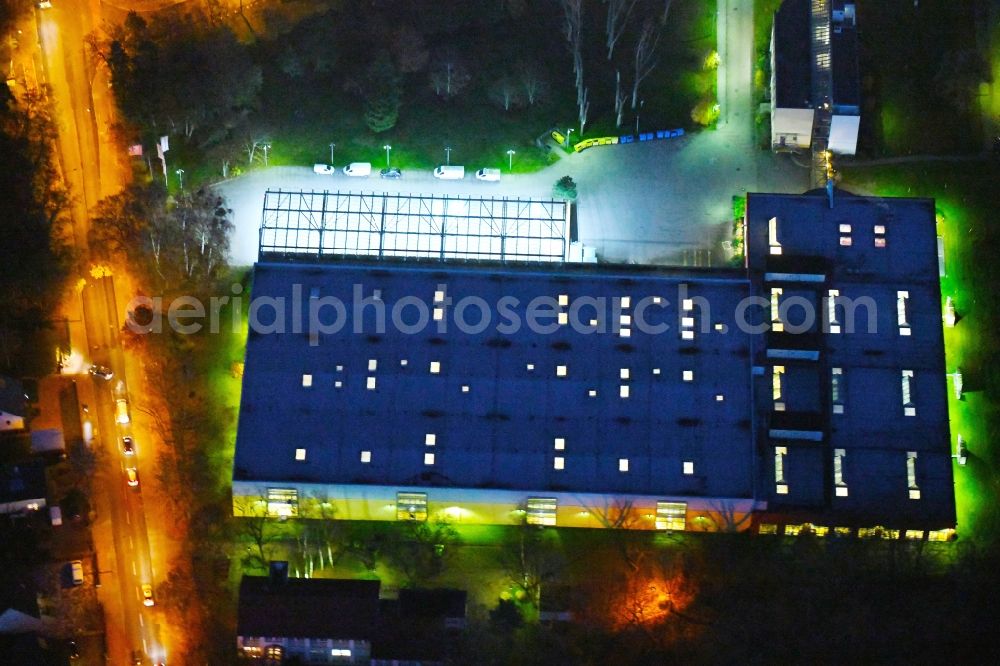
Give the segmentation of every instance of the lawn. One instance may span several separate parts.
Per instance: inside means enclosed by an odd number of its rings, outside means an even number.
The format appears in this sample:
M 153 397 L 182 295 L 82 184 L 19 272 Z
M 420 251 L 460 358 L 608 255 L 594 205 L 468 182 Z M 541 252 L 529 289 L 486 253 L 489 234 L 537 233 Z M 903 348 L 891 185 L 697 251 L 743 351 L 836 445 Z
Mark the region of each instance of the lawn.
M 942 298 L 953 297 L 959 320 L 955 328 L 945 328 L 946 364 L 948 373 L 961 369 L 966 393 L 961 401 L 955 399 L 949 377 L 949 403 L 953 446 L 959 433 L 966 441 L 971 455 L 968 466 L 954 466 L 959 531 L 964 536 L 983 537 L 994 536 L 997 525 L 1000 448 L 993 436 L 1000 427 L 1000 368 L 997 364 L 1000 341 L 997 325 L 1000 321 L 1000 298 L 992 287 L 1000 277 L 995 251 L 1000 244 L 1000 230 L 991 223 L 1000 168 L 997 164 L 966 163 L 862 168 L 847 169 L 844 174 L 844 184 L 851 189 L 889 196 L 924 196 L 936 198 L 939 232 L 945 240 L 947 276 L 941 280 Z
M 976 152 L 981 148 L 979 110 L 970 90 L 965 96 L 943 89 L 936 79 L 954 79 L 953 72 L 942 68 L 948 54 L 975 47 L 974 3 L 949 0 L 923 0 L 919 4 L 908 0 L 883 0 L 858 4 L 858 21 L 861 44 L 861 67 L 863 104 L 862 121 L 863 144 L 875 155 L 934 154 L 951 154 Z

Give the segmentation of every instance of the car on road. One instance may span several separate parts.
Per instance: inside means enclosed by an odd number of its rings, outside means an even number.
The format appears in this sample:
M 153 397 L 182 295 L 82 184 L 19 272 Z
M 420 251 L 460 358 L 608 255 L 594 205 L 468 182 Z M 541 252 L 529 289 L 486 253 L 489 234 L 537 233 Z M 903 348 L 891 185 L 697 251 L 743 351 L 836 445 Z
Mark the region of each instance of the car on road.
M 130 418 L 127 400 L 123 398 L 116 399 L 116 423 L 123 425 L 130 423 Z
M 134 442 L 131 436 L 123 436 L 122 441 L 123 453 L 128 456 L 134 455 Z
M 371 163 L 354 162 L 349 164 L 343 168 L 343 173 L 348 176 L 359 177 L 369 176 L 371 172 Z
M 82 561 L 78 560 L 73 560 L 70 564 L 72 580 L 73 584 L 78 586 L 83 584 L 84 580 Z
M 153 596 L 152 586 L 149 584 L 143 584 L 141 588 L 142 591 L 143 603 L 145 606 L 150 607 L 155 604 Z
M 136 467 L 127 467 L 126 470 L 127 484 L 131 487 L 137 487 L 139 484 L 138 473 Z
M 37 4 L 38 9 L 48 9 L 52 7 L 52 4 L 50 0 L 40 0 Z
M 113 372 L 109 367 L 98 365 L 91 365 L 88 371 L 90 375 L 106 380 L 111 380 L 113 376 Z
M 313 170 L 315 174 L 327 175 L 331 175 L 335 173 L 335 169 L 332 165 L 322 164 L 314 164 Z
M 501 178 L 501 170 L 496 168 L 481 168 L 474 174 L 477 180 L 493 182 L 499 182 Z
M 382 178 L 393 179 L 398 179 L 402 177 L 401 170 L 397 167 L 388 167 L 390 168 L 385 168 L 380 171 L 380 175 Z

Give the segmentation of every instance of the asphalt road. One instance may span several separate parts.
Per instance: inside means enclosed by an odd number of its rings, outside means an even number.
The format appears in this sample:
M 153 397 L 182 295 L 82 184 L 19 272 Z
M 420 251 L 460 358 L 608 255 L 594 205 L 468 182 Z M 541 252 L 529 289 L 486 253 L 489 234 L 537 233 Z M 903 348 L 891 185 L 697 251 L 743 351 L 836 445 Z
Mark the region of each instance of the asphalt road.
M 71 327 L 71 346 L 90 362 L 111 367 L 116 375 L 110 383 L 94 377 L 92 419 L 96 420 L 94 446 L 104 449 L 95 477 L 93 502 L 97 515 L 92 529 L 102 583 L 98 596 L 106 612 L 108 664 L 132 664 L 133 653 L 143 654 L 143 663 L 150 664 L 164 657 L 157 609 L 142 605 L 142 584 L 154 584 L 163 573 L 161 561 L 152 557 L 141 480 L 155 478 L 153 446 L 137 446 L 140 487 L 130 488 L 126 482 L 125 467 L 134 463 L 123 455 L 120 442 L 132 426 L 121 426 L 115 422 L 115 399 L 130 399 L 125 378 L 130 374 L 119 339 L 120 321 L 113 277 L 87 274 L 79 298 L 67 299 L 84 325 Z M 88 255 L 89 210 L 103 197 L 117 192 L 128 177 L 117 157 L 108 130 L 114 110 L 107 82 L 107 72 L 85 48 L 84 37 L 101 23 L 101 0 L 81 0 L 77 2 L 55 1 L 51 9 L 36 9 L 37 51 L 29 56 L 41 65 L 39 74 L 48 85 L 58 132 L 58 157 L 65 183 L 70 193 L 74 245 L 84 258 Z

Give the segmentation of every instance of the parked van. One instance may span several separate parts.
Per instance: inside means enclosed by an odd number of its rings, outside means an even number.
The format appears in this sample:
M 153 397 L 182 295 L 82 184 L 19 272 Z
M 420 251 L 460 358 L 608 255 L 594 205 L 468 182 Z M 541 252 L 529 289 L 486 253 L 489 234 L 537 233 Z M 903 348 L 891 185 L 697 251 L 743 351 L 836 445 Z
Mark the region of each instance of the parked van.
M 464 179 L 465 172 L 464 170 L 464 166 L 458 165 L 441 165 L 436 168 L 433 173 L 435 178 L 453 180 L 459 180 Z
M 49 511 L 50 521 L 52 526 L 61 526 L 63 522 L 60 506 L 54 505 L 49 507 Z
M 371 163 L 354 162 L 344 167 L 343 172 L 345 175 L 352 176 L 369 176 L 371 172 Z
M 476 172 L 475 176 L 477 180 L 493 182 L 499 182 L 501 178 L 501 170 L 497 168 L 481 168 Z
M 334 173 L 335 170 L 333 166 L 325 164 L 314 164 L 313 171 L 317 174 L 329 175 Z

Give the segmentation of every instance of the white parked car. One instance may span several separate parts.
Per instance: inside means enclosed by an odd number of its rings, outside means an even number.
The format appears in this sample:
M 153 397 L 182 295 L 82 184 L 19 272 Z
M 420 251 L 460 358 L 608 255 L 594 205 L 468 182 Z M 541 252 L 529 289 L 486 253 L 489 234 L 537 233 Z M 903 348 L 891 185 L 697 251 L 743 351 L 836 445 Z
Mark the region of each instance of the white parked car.
M 313 171 L 317 174 L 327 175 L 331 175 L 335 172 L 335 168 L 333 166 L 325 164 L 314 164 Z
M 463 179 L 465 175 L 464 166 L 458 165 L 441 165 L 436 168 L 433 173 L 434 177 L 440 179 L 458 180 Z
M 356 162 L 349 164 L 343 168 L 343 172 L 345 175 L 358 177 L 365 176 L 369 176 L 371 172 L 371 163 Z
M 501 170 L 496 168 L 482 168 L 477 171 L 476 172 L 475 176 L 477 180 L 493 182 L 499 182 L 501 178 Z

